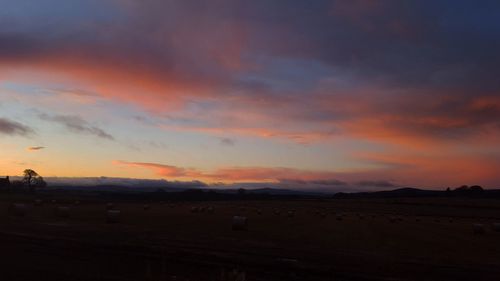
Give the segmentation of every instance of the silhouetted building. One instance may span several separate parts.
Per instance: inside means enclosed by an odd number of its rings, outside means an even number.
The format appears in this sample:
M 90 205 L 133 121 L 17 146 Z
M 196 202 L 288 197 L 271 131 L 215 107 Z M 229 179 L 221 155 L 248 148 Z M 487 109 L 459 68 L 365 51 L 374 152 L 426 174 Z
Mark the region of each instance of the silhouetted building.
M 8 176 L 4 178 L 0 178 L 0 189 L 9 189 L 11 185 L 10 181 L 9 176 Z

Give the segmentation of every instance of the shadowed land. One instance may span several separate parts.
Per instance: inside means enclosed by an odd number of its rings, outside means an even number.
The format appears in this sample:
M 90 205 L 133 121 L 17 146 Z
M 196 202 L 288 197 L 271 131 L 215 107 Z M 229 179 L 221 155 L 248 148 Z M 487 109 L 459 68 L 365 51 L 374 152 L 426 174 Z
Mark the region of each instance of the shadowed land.
M 106 197 L 91 195 L 77 197 L 71 194 L 53 191 L 36 194 L 8 193 L 0 194 L 1 245 L 4 258 L 2 272 L 10 280 L 149 280 L 231 280 L 227 277 L 235 268 L 245 273 L 246 280 L 495 280 L 500 273 L 500 233 L 493 228 L 500 220 L 500 201 L 496 199 L 446 198 L 332 199 L 212 200 L 171 200 L 167 202 Z M 232 230 L 232 219 L 235 215 L 247 217 L 249 223 L 245 231 Z M 121 210 L 119 218 L 111 223 L 106 219 L 107 209 Z M 24 204 L 23 210 L 14 211 L 11 203 Z M 474 224 L 482 224 L 482 230 L 475 233 Z M 62 214 L 58 206 L 68 207 Z

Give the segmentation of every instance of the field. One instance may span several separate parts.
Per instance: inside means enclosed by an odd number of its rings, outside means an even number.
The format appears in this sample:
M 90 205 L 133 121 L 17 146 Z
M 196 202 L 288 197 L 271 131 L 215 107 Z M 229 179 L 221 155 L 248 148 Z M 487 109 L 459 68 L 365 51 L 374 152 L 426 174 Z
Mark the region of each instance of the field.
M 2 280 L 258 280 L 500 280 L 500 233 L 492 229 L 492 224 L 500 222 L 500 201 L 483 199 L 437 198 L 320 200 L 212 201 L 199 202 L 175 201 L 165 202 L 113 201 L 113 208 L 121 211 L 120 222 L 106 223 L 106 201 L 98 198 L 44 197 L 42 205 L 36 206 L 32 195 L 0 194 L 0 247 L 2 251 Z M 248 217 L 248 229 L 240 231 L 232 230 L 232 218 L 236 215 Z M 8 210 L 12 203 L 25 203 L 24 216 Z M 68 218 L 55 213 L 56 206 L 69 206 Z M 485 233 L 473 233 L 473 224 L 483 224 Z M 193 213 L 193 207 L 201 209 Z

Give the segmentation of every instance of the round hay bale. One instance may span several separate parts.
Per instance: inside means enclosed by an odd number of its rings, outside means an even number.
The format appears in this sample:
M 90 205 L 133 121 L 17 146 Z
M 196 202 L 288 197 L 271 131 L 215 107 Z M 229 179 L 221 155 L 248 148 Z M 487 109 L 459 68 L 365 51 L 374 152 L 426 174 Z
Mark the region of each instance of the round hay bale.
M 56 206 L 55 212 L 56 216 L 60 217 L 61 218 L 68 218 L 70 215 L 70 208 L 66 206 L 58 206 L 57 208 Z
M 214 213 L 214 207 L 211 206 L 207 208 L 207 212 L 211 214 Z
M 398 220 L 397 217 L 393 216 L 391 216 L 390 215 L 389 220 L 391 223 L 395 223 L 399 221 Z
M 275 216 L 276 215 L 279 216 L 281 212 L 279 211 L 281 210 L 276 209 L 275 208 L 273 212 Z
M 78 200 L 77 200 L 73 203 L 78 206 L 79 204 L 80 206 L 80 201 Z
M 120 210 L 107 210 L 106 213 L 106 222 L 109 223 L 116 223 L 120 222 L 121 212 Z
M 493 223 L 492 225 L 492 229 L 497 232 L 500 232 L 500 223 Z
M 339 213 L 339 214 L 336 215 L 336 219 L 337 221 L 341 221 L 343 219 L 343 215 Z
M 473 227 L 473 233 L 477 235 L 480 235 L 485 233 L 485 229 L 483 224 L 476 223 L 472 225 Z
M 145 210 L 149 210 L 150 209 L 150 205 L 148 204 L 144 204 L 143 209 Z
M 105 206 L 106 210 L 112 210 L 114 208 L 114 204 L 112 203 L 106 203 L 106 208 Z
M 52 200 L 51 201 L 52 204 L 56 204 L 57 202 L 58 201 L 54 199 Z
M 191 213 L 198 213 L 199 211 L 199 207 L 194 206 L 192 207 L 191 208 Z
M 35 199 L 34 202 L 35 206 L 41 206 L 43 203 L 44 202 L 40 199 Z
M 320 216 L 322 219 L 326 218 L 327 214 L 326 212 L 322 212 L 320 215 Z
M 16 203 L 9 205 L 9 213 L 11 213 L 13 215 L 22 217 L 26 215 L 27 212 L 27 208 L 25 204 Z
M 258 215 L 262 215 L 262 210 L 261 209 L 257 209 L 256 212 Z
M 242 231 L 248 229 L 248 221 L 247 217 L 239 216 L 233 216 L 232 221 L 232 230 Z
M 293 211 L 288 211 L 287 214 L 288 219 L 289 218 L 293 218 L 295 216 L 295 212 Z

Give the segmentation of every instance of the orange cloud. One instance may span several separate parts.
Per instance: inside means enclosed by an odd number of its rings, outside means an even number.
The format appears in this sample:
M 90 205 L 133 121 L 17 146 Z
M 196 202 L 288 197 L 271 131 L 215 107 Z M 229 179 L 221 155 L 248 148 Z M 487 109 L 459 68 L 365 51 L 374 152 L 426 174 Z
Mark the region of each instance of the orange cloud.
M 34 146 L 32 147 L 28 147 L 27 150 L 30 151 L 38 151 L 46 148 L 42 146 Z
M 154 163 L 119 161 L 114 161 L 113 164 L 120 165 L 150 169 L 158 175 L 167 177 L 176 178 L 193 179 L 204 180 L 212 182 L 239 182 L 246 181 L 269 182 L 275 182 L 284 179 L 311 180 L 322 180 L 332 179 L 336 174 L 332 172 L 322 171 L 311 171 L 298 169 L 278 167 L 240 167 L 224 168 L 218 169 L 212 172 L 204 172 L 191 168 L 185 168 L 169 165 Z
M 370 181 L 389 181 L 401 185 L 429 187 L 459 186 L 465 184 L 480 184 L 487 187 L 495 187 L 497 174 L 500 167 L 500 162 L 495 156 L 467 155 L 454 154 L 449 152 L 435 153 L 431 151 L 427 155 L 406 153 L 390 154 L 384 154 L 366 153 L 355 156 L 359 161 L 369 164 L 374 164 L 373 168 L 368 168 L 341 172 L 308 170 L 282 167 L 236 167 L 220 168 L 210 172 L 206 172 L 191 168 L 185 168 L 169 165 L 154 163 L 115 161 L 114 164 L 130 167 L 149 169 L 158 175 L 170 178 L 175 178 L 213 182 L 275 182 L 286 180 L 312 181 L 338 179 L 351 182 Z

